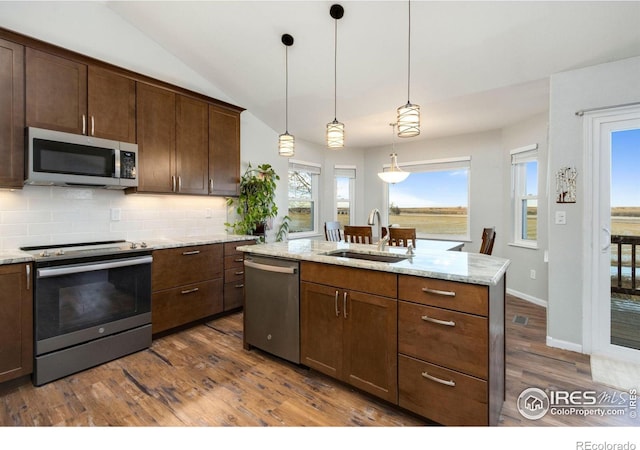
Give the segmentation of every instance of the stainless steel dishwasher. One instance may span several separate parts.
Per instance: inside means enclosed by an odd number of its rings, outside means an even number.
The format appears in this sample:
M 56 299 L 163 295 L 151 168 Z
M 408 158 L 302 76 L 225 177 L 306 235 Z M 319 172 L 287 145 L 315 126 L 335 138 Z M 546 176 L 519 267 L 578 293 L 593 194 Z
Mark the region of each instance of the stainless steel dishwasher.
M 299 301 L 299 263 L 295 261 L 264 256 L 246 255 L 244 260 L 245 272 L 244 336 L 245 348 L 255 347 L 297 364 L 300 362 Z

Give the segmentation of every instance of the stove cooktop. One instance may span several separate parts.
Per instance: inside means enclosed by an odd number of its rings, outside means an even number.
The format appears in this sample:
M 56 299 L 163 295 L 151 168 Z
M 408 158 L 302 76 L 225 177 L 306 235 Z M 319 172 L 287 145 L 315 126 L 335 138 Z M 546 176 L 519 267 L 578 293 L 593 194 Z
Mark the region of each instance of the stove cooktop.
M 113 241 L 106 241 L 52 245 L 20 247 L 21 250 L 30 254 L 37 260 L 46 260 L 76 258 L 88 258 L 101 255 L 111 255 L 123 253 L 139 252 L 148 248 L 146 242 L 137 242 L 121 240 L 115 240 Z

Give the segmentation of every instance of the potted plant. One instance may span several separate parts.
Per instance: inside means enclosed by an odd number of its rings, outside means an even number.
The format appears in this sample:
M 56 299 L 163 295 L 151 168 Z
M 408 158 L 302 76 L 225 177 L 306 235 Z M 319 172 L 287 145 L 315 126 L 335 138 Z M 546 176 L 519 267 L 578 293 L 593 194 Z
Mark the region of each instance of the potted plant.
M 269 227 L 268 225 L 271 219 L 277 216 L 278 210 L 275 201 L 276 182 L 280 179 L 270 164 L 261 164 L 254 169 L 250 163 L 240 180 L 239 193 L 238 198 L 229 198 L 226 203 L 230 206 L 236 204 L 237 220 L 233 223 L 225 223 L 227 230 L 236 234 L 260 236 L 260 241 L 264 243 L 266 231 Z

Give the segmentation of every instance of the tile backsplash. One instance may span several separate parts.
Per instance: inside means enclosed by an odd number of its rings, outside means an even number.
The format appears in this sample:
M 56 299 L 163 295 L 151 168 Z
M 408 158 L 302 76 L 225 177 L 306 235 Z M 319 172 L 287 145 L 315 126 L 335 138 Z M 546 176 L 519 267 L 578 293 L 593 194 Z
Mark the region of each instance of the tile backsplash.
M 226 198 L 172 195 L 125 194 L 121 191 L 94 189 L 30 186 L 26 186 L 21 190 L 10 191 L 0 190 L 0 250 L 12 250 L 23 246 L 124 239 L 139 241 L 147 239 L 199 236 L 225 233 L 224 223 L 227 219 Z

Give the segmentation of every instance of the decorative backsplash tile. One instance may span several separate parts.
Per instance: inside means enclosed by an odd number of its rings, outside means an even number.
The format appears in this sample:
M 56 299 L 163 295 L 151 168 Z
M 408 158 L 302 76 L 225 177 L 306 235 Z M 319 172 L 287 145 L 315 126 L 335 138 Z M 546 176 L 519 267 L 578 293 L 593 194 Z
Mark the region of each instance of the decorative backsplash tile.
M 0 190 L 0 250 L 12 250 L 22 246 L 123 239 L 136 240 L 198 236 L 224 233 L 227 214 L 226 199 L 219 197 L 135 194 L 126 195 L 121 191 L 89 189 L 32 186 L 25 186 L 23 190 L 9 191 Z

